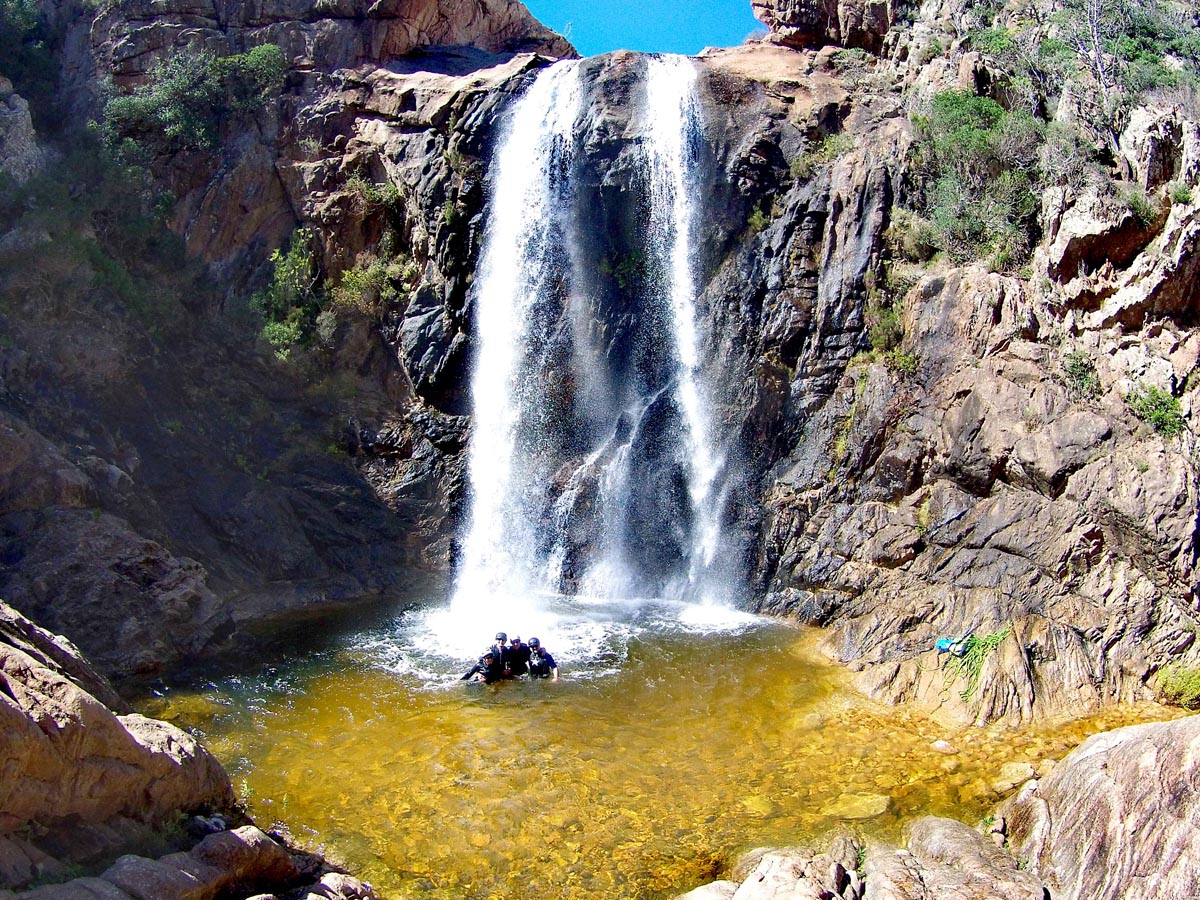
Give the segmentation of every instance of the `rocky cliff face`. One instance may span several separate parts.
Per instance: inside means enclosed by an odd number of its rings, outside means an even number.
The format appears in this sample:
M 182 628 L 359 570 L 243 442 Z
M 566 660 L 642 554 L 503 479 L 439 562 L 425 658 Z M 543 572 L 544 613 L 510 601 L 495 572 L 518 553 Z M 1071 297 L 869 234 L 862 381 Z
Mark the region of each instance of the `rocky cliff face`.
M 861 671 L 861 685 L 875 696 L 926 703 L 959 720 L 1020 720 L 1150 695 L 1152 674 L 1168 660 L 1194 654 L 1196 489 L 1190 434 L 1164 439 L 1139 422 L 1124 399 L 1147 384 L 1176 394 L 1186 415 L 1193 401 L 1196 204 L 1186 199 L 1144 222 L 1110 193 L 1085 187 L 1054 189 L 1042 205 L 1039 245 L 1020 274 L 940 261 L 909 265 L 898 250 L 914 191 L 912 114 L 934 89 L 1000 87 L 984 60 L 950 38 L 954 10 L 926 9 L 906 28 L 893 27 L 907 11 L 891 5 L 763 4 L 758 12 L 774 31 L 773 40 L 700 58 L 709 194 L 697 277 L 725 447 L 744 474 L 725 513 L 731 552 L 748 570 L 759 610 L 831 627 L 830 653 Z M 394 299 L 371 312 L 342 316 L 319 364 L 369 387 L 338 438 L 419 561 L 446 568 L 463 503 L 467 364 L 472 350 L 470 285 L 481 237 L 486 167 L 503 107 L 547 60 L 510 51 L 570 52 L 510 9 L 493 22 L 459 10 L 213 8 L 182 4 L 163 13 L 124 3 L 95 20 L 85 58 L 132 84 L 169 48 L 239 50 L 268 38 L 288 49 L 291 70 L 283 96 L 218 152 L 156 159 L 154 169 L 176 189 L 172 225 L 227 286 L 261 282 L 264 258 L 299 224 L 313 228 L 327 280 L 398 241 L 416 273 Z M 615 262 L 595 290 L 617 292 L 639 212 L 633 205 L 640 61 L 620 54 L 586 63 L 589 103 L 582 179 L 605 226 L 592 249 Z M 1195 184 L 1200 146 L 1186 107 L 1136 111 L 1117 143 L 1121 169 L 1152 194 L 1170 180 Z M 211 605 L 187 560 L 162 558 L 166 594 L 186 584 L 178 610 L 211 636 L 238 623 Z M 885 288 L 901 311 L 903 369 L 864 354 Z M 975 684 L 959 680 L 932 648 L 938 637 L 996 639 Z M 306 528 L 305 538 L 256 548 L 245 576 L 325 544 Z M 161 546 L 209 565 L 226 550 L 182 540 L 168 528 Z M 89 486 L 60 465 L 49 481 L 88 509 Z M 1097 385 L 1081 394 L 1063 372 L 1082 353 Z M 124 471 L 114 449 L 91 453 L 119 491 Z M 252 508 L 277 505 L 276 483 Z M 335 592 L 348 597 L 363 586 L 356 576 Z M 335 584 L 349 556 L 324 569 Z M 872 51 L 847 54 L 830 41 Z M 261 529 L 230 526 L 239 538 Z
M 1169 659 L 1193 652 L 1197 610 L 1193 591 L 1197 505 L 1191 435 L 1163 439 L 1133 416 L 1124 397 L 1149 383 L 1191 404 L 1197 346 L 1192 324 L 1195 203 L 1177 202 L 1147 225 L 1138 225 L 1126 206 L 1085 191 L 1054 194 L 1044 211 L 1046 239 L 1021 277 L 975 266 L 929 263 L 902 292 L 903 345 L 915 364 L 908 374 L 865 355 L 873 300 L 896 251 L 888 244 L 903 226 L 912 133 L 904 84 L 975 88 L 981 61 L 965 53 L 923 61 L 916 27 L 863 74 L 830 50 L 795 54 L 787 65 L 803 85 L 789 96 L 759 50 L 721 53 L 704 62 L 715 69 L 744 66 L 750 78 L 767 83 L 776 114 L 764 126 L 758 157 L 768 163 L 743 188 L 766 199 L 774 214 L 760 233 L 745 239 L 726 257 L 707 289 L 713 340 L 722 367 L 745 374 L 733 407 L 748 457 L 762 474 L 762 519 L 755 564 L 761 609 L 832 627 L 828 652 L 859 670 L 865 691 L 892 701 L 919 701 L 962 721 L 1023 720 L 1151 694 L 1151 674 Z M 1179 106 L 1135 113 L 1120 143 L 1133 178 L 1151 193 L 1166 179 L 1194 180 L 1195 124 Z M 977 688 L 953 675 L 933 648 L 938 637 L 1007 635 L 985 663 Z M 790 177 L 781 168 L 832 131 L 848 136 L 847 149 L 808 176 Z M 1064 373 L 1071 352 L 1092 361 L 1100 384 L 1092 395 L 1079 396 Z
M 148 264 L 122 282 L 122 255 L 135 240 L 108 211 L 85 205 L 77 220 L 44 222 L 23 206 L 0 238 L 3 255 L 3 445 L 0 591 L 41 623 L 70 633 L 106 673 L 150 673 L 225 643 L 249 624 L 409 593 L 447 556 L 461 489 L 462 407 L 469 235 L 444 224 L 443 204 L 456 202 L 466 215 L 481 202 L 478 175 L 446 161 L 481 153 L 494 110 L 519 85 L 532 57 L 506 62 L 518 48 L 570 54 L 571 47 L 533 21 L 519 4 L 361 4 L 281 6 L 232 4 L 110 5 L 100 16 L 67 2 L 51 8 L 71 104 L 94 116 L 97 76 L 133 84 L 173 52 L 227 54 L 265 41 L 280 42 L 291 52 L 288 94 L 216 152 L 188 151 L 152 162 L 179 197 L 171 218 L 190 252 L 208 262 L 203 276 L 178 260 Z M 345 184 L 350 173 L 387 180 L 392 172 L 415 196 L 395 221 L 428 271 L 410 309 L 389 310 L 385 321 L 342 322 L 330 372 L 286 369 L 246 343 L 245 325 L 223 321 L 218 309 L 260 276 L 267 256 L 301 221 L 320 224 L 331 276 L 377 239 L 397 214 Z M 5 170 L 27 177 L 33 134 L 27 112 L 5 135 Z M 85 251 L 39 256 L 39 265 L 17 263 L 62 242 Z M 405 78 L 379 65 L 445 70 Z M 171 257 L 157 245 L 143 251 L 147 260 Z M 349 462 L 357 454 L 369 484 Z M 6 102 L 20 113 L 23 101 L 13 94 Z

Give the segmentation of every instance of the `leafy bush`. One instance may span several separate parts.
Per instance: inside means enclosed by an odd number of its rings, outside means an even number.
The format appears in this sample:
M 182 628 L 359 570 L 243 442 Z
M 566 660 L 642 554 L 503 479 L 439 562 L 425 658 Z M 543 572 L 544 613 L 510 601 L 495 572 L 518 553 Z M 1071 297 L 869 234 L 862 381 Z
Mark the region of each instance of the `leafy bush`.
M 901 310 L 893 306 L 875 302 L 868 307 L 867 315 L 868 335 L 873 350 L 880 352 L 887 352 L 897 347 L 903 339 L 904 331 Z
M 1038 158 L 1043 183 L 1070 187 L 1078 190 L 1084 185 L 1090 175 L 1096 171 L 1095 148 L 1086 141 L 1076 128 L 1054 123 L 1046 128 L 1046 141 Z
M 47 44 L 44 19 L 35 0 L 0 0 L 0 74 L 10 79 L 18 93 L 30 102 L 32 114 L 40 130 L 53 123 L 46 121 L 57 89 L 59 69 Z
M 765 229 L 770 222 L 770 216 L 765 212 L 762 203 L 753 208 L 747 220 L 747 224 L 752 233 L 758 233 Z
M 330 303 L 333 310 L 355 312 L 365 315 L 373 315 L 379 312 L 380 308 L 393 303 L 400 298 L 403 292 L 414 287 L 418 272 L 413 262 L 402 255 L 391 259 L 381 257 L 362 259 L 354 267 L 343 272 L 337 283 L 330 292 Z
M 1168 195 L 1172 203 L 1180 205 L 1191 204 L 1193 197 L 1192 188 L 1185 182 L 1179 181 L 1175 181 L 1168 184 Z
M 964 703 L 969 701 L 977 689 L 983 666 L 986 660 L 1008 636 L 1011 629 L 1007 627 L 999 631 L 980 637 L 971 634 L 965 640 L 961 655 L 949 654 L 943 668 L 945 683 L 948 688 L 962 675 L 966 683 L 965 687 L 959 694 Z
M 897 347 L 884 354 L 884 362 L 892 372 L 903 377 L 910 377 L 915 375 L 919 367 L 919 359 L 915 353 L 902 351 Z
M 789 167 L 793 177 L 806 179 L 810 177 L 819 167 L 835 160 L 854 148 L 854 140 L 852 136 L 844 133 L 827 135 L 814 149 L 807 150 L 793 161 Z
M 1093 361 L 1084 351 L 1076 350 L 1065 355 L 1062 365 L 1062 373 L 1063 381 L 1073 399 L 1078 400 L 1089 400 L 1098 397 L 1101 392 L 1101 386 Z
M 930 115 L 915 120 L 920 138 L 920 165 L 924 170 L 926 211 L 933 225 L 936 245 L 959 261 L 988 257 L 996 268 L 1011 268 L 1025 258 L 1031 245 L 1038 206 L 1038 161 L 1045 134 L 1043 125 L 1026 112 L 1008 111 L 992 100 L 964 91 L 952 90 L 934 95 Z
M 1124 191 L 1121 195 L 1141 227 L 1148 228 L 1157 220 L 1160 209 L 1141 187 L 1135 185 Z
M 1068 0 L 1051 21 L 1072 54 L 1076 79 L 1083 84 L 1078 96 L 1090 99 L 1088 114 L 1092 124 L 1113 143 L 1124 124 L 1128 111 L 1145 91 L 1195 83 L 1200 62 L 1200 34 L 1194 16 L 1180 14 L 1173 4 L 1162 0 Z
M 1200 668 L 1188 667 L 1181 663 L 1172 663 L 1162 668 L 1157 674 L 1156 680 L 1160 692 L 1167 701 L 1192 710 L 1200 709 Z
M 1143 384 L 1126 396 L 1126 401 L 1135 416 L 1149 424 L 1156 432 L 1164 437 L 1171 437 L 1181 434 L 1187 427 L 1178 398 L 1156 386 Z
M 131 94 L 114 98 L 106 104 L 103 128 L 106 140 L 127 158 L 138 159 L 157 153 L 168 153 L 188 149 L 210 149 L 216 146 L 220 127 L 231 116 L 253 112 L 262 106 L 271 92 L 282 85 L 287 68 L 282 51 L 273 45 L 262 45 L 242 54 L 218 58 L 207 52 L 174 55 L 150 71 L 148 83 L 139 87 Z
M 265 322 L 262 335 L 282 359 L 288 358 L 291 348 L 302 343 L 308 339 L 313 321 L 320 309 L 319 275 L 315 259 L 310 248 L 315 234 L 309 229 L 301 228 L 294 231 L 287 251 L 277 250 L 272 254 L 273 275 L 269 285 L 254 295 L 251 304 L 261 315 Z
M 361 173 L 356 172 L 345 181 L 345 188 L 356 195 L 361 201 L 364 212 L 369 213 L 379 209 L 393 209 L 397 207 L 401 198 L 400 189 L 390 180 L 381 185 L 369 180 Z

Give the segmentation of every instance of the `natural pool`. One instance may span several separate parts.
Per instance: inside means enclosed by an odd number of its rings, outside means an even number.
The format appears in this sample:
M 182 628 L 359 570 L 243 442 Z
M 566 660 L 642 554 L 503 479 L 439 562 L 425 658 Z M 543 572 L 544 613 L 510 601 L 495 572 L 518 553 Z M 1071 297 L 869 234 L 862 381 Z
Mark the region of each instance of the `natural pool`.
M 663 626 L 625 629 L 588 654 L 558 651 L 551 634 L 542 638 L 564 668 L 560 682 L 514 682 L 491 686 L 458 683 L 460 664 L 407 650 L 391 636 L 405 631 L 404 623 L 349 639 L 343 645 L 254 674 L 223 678 L 196 690 L 172 690 L 145 703 L 145 711 L 197 730 L 226 765 L 260 825 L 282 822 L 296 837 L 323 847 L 388 897 L 493 899 L 525 889 L 552 898 L 666 898 L 715 877 L 742 853 L 757 846 L 796 844 L 843 820 L 869 835 L 896 838 L 905 820 L 930 812 L 977 822 L 997 798 L 988 785 L 1005 762 L 1057 759 L 1090 733 L 1171 713 L 1161 708 L 1120 709 L 1070 725 L 1017 733 L 1004 729 L 947 729 L 914 712 L 875 706 L 846 688 L 844 672 L 815 653 L 813 633 L 756 620 L 714 633 Z M 930 746 L 948 739 L 960 752 L 949 756 Z

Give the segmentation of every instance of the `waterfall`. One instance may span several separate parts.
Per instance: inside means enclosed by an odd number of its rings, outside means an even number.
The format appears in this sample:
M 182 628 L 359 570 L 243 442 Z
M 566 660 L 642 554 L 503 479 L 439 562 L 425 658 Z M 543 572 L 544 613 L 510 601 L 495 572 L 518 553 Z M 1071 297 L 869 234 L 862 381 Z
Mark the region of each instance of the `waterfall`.
M 553 316 L 558 283 L 564 276 L 561 209 L 569 203 L 569 167 L 580 100 L 579 63 L 565 60 L 544 70 L 516 104 L 496 152 L 489 178 L 490 196 L 485 240 L 475 286 L 477 351 L 472 376 L 473 432 L 469 450 L 470 508 L 451 608 L 453 618 L 487 630 L 500 609 L 506 618 L 529 603 L 531 592 L 542 587 L 536 580 L 539 537 L 530 507 L 539 484 L 538 465 L 545 455 L 537 444 L 542 429 L 539 421 L 546 322 Z
M 700 357 L 700 339 L 696 319 L 696 296 L 692 233 L 696 223 L 695 198 L 701 194 L 696 180 L 695 145 L 700 127 L 699 108 L 695 92 L 696 70 L 685 57 L 663 56 L 649 59 L 647 82 L 647 115 L 650 127 L 647 155 L 651 201 L 651 245 L 658 254 L 659 289 L 669 301 L 671 331 L 677 366 L 675 377 L 676 398 L 681 410 L 685 434 L 686 466 L 692 525 L 686 581 L 678 581 L 671 590 L 687 599 L 713 603 L 715 586 L 708 581 L 720 541 L 721 504 L 715 492 L 724 462 L 714 447 L 709 404 Z
M 564 622 L 556 595 L 586 595 L 589 602 L 656 597 L 709 605 L 727 595 L 718 571 L 724 459 L 716 444 L 702 354 L 692 245 L 701 190 L 695 165 L 701 133 L 695 67 L 683 57 L 648 57 L 640 146 L 629 193 L 613 196 L 578 181 L 591 173 L 580 156 L 583 88 L 580 62 L 561 62 L 543 71 L 511 110 L 489 172 L 484 244 L 474 288 L 476 352 L 471 384 L 474 422 L 468 457 L 470 505 L 450 609 L 432 618 L 439 642 L 466 652 L 495 628 L 548 629 Z M 644 228 L 596 237 L 596 222 L 605 222 L 606 202 L 616 210 L 643 210 Z M 588 258 L 599 243 L 606 259 Z

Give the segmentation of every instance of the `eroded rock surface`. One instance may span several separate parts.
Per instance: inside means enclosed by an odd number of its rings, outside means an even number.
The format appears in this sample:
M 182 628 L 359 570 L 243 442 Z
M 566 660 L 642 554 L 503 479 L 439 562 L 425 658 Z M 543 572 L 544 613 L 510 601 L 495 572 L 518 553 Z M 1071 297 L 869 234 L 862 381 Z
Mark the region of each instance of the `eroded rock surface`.
M 0 834 L 4 881 L 18 886 L 62 867 L 47 851 L 62 847 L 86 854 L 108 839 L 120 846 L 122 825 L 114 829 L 108 822 L 141 822 L 153 827 L 180 812 L 227 810 L 234 806 L 233 790 L 222 767 L 193 737 L 171 725 L 134 714 L 116 715 L 90 692 L 112 699 L 114 692 L 66 640 L 43 631 L 0 602 L 0 734 Z
M 753 5 L 756 17 L 769 29 L 772 38 L 786 45 L 799 48 L 818 47 L 830 44 L 867 49 L 877 52 L 882 46 L 884 38 L 895 20 L 898 8 L 904 5 L 900 0 L 754 0 Z
M 1065 900 L 1147 900 L 1151 898 L 1192 897 L 1200 890 L 1200 784 L 1196 762 L 1200 749 L 1200 716 L 1170 722 L 1127 727 L 1091 737 L 1040 780 L 1029 782 L 1002 810 L 1007 819 L 1009 847 L 1049 886 L 1051 896 Z
M 906 849 L 844 836 L 832 838 L 828 852 L 818 853 L 804 849 L 756 851 L 735 864 L 730 880 L 712 883 L 681 896 L 682 900 L 881 900 L 1044 900 L 1045 888 L 1036 876 L 1023 870 L 1015 857 L 975 830 L 957 821 L 927 816 L 910 825 Z
M 13 90 L 13 84 L 6 78 L 0 75 L 0 172 L 19 183 L 25 181 L 39 169 L 44 159 L 44 152 L 37 142 L 27 101 Z

